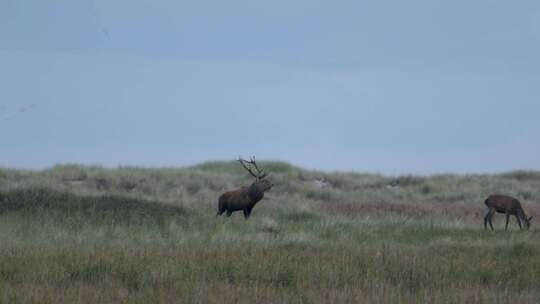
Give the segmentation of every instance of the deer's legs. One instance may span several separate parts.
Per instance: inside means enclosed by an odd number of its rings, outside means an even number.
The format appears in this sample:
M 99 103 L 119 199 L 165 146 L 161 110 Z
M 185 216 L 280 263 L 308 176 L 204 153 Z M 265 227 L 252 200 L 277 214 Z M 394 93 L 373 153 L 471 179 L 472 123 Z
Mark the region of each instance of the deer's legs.
M 510 216 L 509 213 L 505 213 L 506 219 L 505 231 L 507 231 L 508 227 L 509 221 Z
M 518 215 L 515 215 L 519 226 L 521 231 L 522 227 L 521 221 Z
M 491 208 L 489 208 L 488 211 L 485 216 L 484 221 L 484 227 L 486 231 L 487 229 L 487 224 L 489 223 L 491 230 L 493 231 L 494 229 L 492 225 L 492 218 L 495 211 L 495 209 Z
M 231 210 L 227 210 L 226 216 L 229 217 L 232 215 L 232 211 Z

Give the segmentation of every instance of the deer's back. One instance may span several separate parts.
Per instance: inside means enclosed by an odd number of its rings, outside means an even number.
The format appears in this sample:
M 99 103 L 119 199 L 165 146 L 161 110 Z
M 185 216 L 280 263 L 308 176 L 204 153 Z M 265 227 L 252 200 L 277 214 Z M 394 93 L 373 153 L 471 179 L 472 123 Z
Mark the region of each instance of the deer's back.
M 520 202 L 516 199 L 512 197 L 504 195 L 490 195 L 485 201 L 486 206 L 489 208 L 494 208 L 498 212 L 504 213 L 505 212 L 514 212 L 522 209 Z
M 242 188 L 235 190 L 226 192 L 221 195 L 219 199 L 221 202 L 221 200 L 226 201 L 235 201 L 240 200 L 243 196 L 247 189 L 248 188 L 243 187 Z

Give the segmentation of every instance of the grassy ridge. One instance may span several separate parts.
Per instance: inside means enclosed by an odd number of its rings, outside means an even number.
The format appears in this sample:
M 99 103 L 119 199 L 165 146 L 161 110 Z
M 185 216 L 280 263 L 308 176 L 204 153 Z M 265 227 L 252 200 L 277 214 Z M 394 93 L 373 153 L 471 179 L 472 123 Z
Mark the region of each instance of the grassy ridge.
M 495 192 L 513 195 L 522 200 L 526 211 L 532 215 L 540 214 L 540 172 L 521 171 L 494 175 L 451 175 L 390 177 L 370 174 L 307 171 L 281 162 L 261 163 L 276 185 L 263 201 L 256 206 L 251 219 L 246 221 L 237 213 L 230 218 L 216 217 L 216 200 L 221 192 L 251 183 L 250 177 L 234 162 L 209 162 L 194 167 L 153 169 L 133 168 L 110 169 L 65 165 L 41 171 L 0 170 L 0 295 L 0 300 L 10 302 L 138 302 L 227 303 L 400 302 L 475 303 L 490 302 L 537 303 L 540 298 L 540 236 L 534 223 L 530 232 L 519 232 L 513 221 L 511 232 L 484 233 L 482 225 L 485 196 Z M 502 229 L 503 217 L 496 217 L 496 228 Z

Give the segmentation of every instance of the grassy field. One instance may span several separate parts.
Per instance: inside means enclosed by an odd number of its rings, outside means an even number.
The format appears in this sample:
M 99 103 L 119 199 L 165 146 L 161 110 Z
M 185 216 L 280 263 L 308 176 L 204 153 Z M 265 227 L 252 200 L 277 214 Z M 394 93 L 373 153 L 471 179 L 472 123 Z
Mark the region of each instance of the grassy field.
M 540 217 L 540 172 L 519 171 L 496 175 L 465 175 L 403 176 L 393 177 L 370 174 L 307 171 L 281 162 L 260 163 L 270 174 L 275 186 L 255 208 L 249 221 L 237 212 L 230 218 L 216 216 L 217 198 L 221 193 L 250 183 L 251 179 L 237 162 L 208 162 L 194 167 L 149 169 L 126 167 L 113 169 L 65 165 L 41 171 L 0 169 L 0 302 L 45 303 L 75 302 L 94 303 L 416 303 L 540 303 L 540 235 L 534 218 L 530 231 L 520 231 L 513 217 L 509 232 L 503 231 L 504 215 L 495 216 L 495 232 L 483 231 L 484 200 L 491 192 L 517 196 L 528 214 Z M 399 181 L 399 186 L 388 186 L 394 181 Z

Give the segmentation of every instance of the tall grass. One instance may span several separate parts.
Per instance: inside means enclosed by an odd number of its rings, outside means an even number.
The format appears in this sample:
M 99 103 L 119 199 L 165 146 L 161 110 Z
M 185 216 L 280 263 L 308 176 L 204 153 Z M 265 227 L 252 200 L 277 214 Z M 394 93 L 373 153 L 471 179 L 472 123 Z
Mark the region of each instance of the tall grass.
M 217 198 L 223 191 L 249 184 L 252 179 L 234 162 L 210 162 L 187 168 L 106 168 L 64 165 L 41 171 L 0 170 L 0 302 L 42 302 L 263 303 L 415 303 L 419 302 L 442 303 L 537 303 L 540 299 L 540 235 L 533 224 L 531 231 L 518 231 L 515 222 L 507 233 L 502 230 L 504 220 L 501 216 L 495 233 L 483 231 L 483 201 L 488 194 L 495 192 L 517 196 L 531 215 L 539 214 L 538 172 L 521 171 L 495 175 L 388 176 L 350 173 L 308 171 L 280 162 L 260 163 L 270 174 L 275 186 L 255 208 L 249 221 L 235 213 L 231 218 L 215 217 Z

